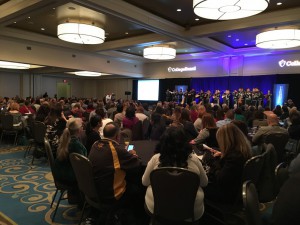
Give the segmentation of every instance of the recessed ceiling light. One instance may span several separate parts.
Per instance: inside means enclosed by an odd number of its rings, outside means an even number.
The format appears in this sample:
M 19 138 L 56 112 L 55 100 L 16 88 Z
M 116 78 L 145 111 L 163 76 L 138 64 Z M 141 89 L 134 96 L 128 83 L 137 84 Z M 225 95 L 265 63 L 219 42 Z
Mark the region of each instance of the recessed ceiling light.
M 194 19 L 197 21 L 199 21 L 199 18 Z
M 28 20 L 29 19 L 32 17 L 28 16 Z
M 226 36 L 230 38 L 232 36 L 230 35 Z
M 14 23 L 16 24 L 18 22 L 15 21 Z
M 130 33 L 126 32 L 124 33 L 127 35 Z
M 57 9 L 55 8 L 54 6 L 53 10 Z
M 283 4 L 281 3 L 283 2 L 278 2 L 277 4 L 278 6 Z
M 46 30 L 44 29 L 46 28 L 41 28 L 42 31 Z
M 239 39 L 236 39 L 236 41 L 239 41 Z
M 131 49 L 128 49 L 129 52 Z
M 248 44 L 246 43 L 243 45 L 248 46 Z
M 182 9 L 177 9 L 178 12 L 182 11 L 180 10 Z

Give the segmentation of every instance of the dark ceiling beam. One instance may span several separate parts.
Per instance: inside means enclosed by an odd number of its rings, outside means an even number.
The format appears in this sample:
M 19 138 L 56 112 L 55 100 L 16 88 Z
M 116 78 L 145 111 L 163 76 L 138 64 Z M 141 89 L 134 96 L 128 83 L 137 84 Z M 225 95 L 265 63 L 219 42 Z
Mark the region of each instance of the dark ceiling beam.
M 18 0 L 14 1 L 10 1 L 4 4 L 0 5 L 0 26 L 6 26 L 13 23 L 14 22 L 25 18 L 30 15 L 32 16 L 32 15 L 48 9 L 50 7 L 56 7 L 65 3 L 70 2 L 67 0 Z

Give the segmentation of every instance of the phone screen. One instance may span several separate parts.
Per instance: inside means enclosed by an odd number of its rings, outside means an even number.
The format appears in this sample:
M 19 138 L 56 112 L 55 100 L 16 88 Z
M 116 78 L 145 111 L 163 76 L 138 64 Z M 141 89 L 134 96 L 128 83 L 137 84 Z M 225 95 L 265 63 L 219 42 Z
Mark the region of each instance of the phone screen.
M 134 145 L 128 145 L 127 151 L 130 151 L 134 149 Z

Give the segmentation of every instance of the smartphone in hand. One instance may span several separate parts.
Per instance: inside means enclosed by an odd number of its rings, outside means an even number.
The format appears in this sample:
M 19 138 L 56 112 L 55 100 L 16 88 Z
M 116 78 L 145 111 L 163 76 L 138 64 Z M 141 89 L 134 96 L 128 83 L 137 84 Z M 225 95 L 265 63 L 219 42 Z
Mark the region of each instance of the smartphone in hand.
M 134 149 L 134 145 L 130 145 L 130 143 L 127 148 L 127 151 L 130 151 Z

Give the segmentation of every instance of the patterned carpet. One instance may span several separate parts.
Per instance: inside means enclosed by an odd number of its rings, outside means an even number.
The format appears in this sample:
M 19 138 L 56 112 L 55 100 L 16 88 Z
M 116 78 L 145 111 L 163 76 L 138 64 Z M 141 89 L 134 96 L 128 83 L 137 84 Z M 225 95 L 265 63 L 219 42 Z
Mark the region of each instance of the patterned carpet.
M 24 157 L 24 147 L 20 146 L 9 147 L 7 146 L 1 146 L 0 149 L 0 205 L 0 225 L 35 225 L 43 225 L 52 224 L 61 225 L 78 224 L 78 221 L 80 213 L 74 205 L 69 205 L 67 201 L 63 200 L 61 202 L 55 218 L 55 223 L 51 223 L 51 216 L 53 213 L 56 203 L 51 210 L 50 205 L 55 191 L 56 190 L 51 172 L 47 162 L 45 158 L 35 160 L 33 165 L 31 165 L 32 156 Z

